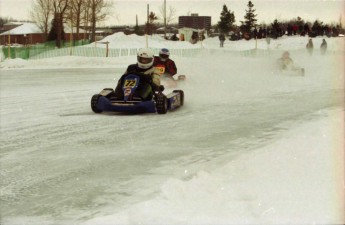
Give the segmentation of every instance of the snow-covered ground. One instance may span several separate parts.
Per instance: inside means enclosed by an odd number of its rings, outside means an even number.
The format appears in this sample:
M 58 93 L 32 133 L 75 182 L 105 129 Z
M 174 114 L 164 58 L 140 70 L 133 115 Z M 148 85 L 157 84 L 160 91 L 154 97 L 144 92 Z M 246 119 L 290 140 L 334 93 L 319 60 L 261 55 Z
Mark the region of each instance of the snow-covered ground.
M 224 49 L 219 49 L 219 42 L 217 38 L 206 39 L 203 44 L 192 45 L 188 43 L 168 42 L 156 37 L 148 40 L 151 47 L 186 48 L 204 47 L 199 55 L 191 58 L 172 56 L 178 67 L 179 74 L 187 74 L 187 81 L 180 87 L 185 93 L 185 106 L 177 111 L 162 115 L 135 115 L 93 114 L 90 108 L 90 97 L 105 87 L 113 87 L 128 64 L 135 62 L 135 57 L 103 58 L 62 57 L 39 60 L 6 60 L 0 64 L 1 180 L 1 196 L 0 224 L 18 224 L 192 224 L 345 224 L 344 206 L 344 37 L 326 39 L 330 50 L 324 55 L 320 55 L 319 48 L 322 38 L 314 38 L 315 53 L 311 56 L 304 50 L 308 37 L 286 37 L 272 41 L 268 47 L 266 40 L 258 40 L 257 48 L 270 52 L 265 56 L 243 56 L 234 53 L 255 48 L 255 41 L 226 42 Z M 290 50 L 296 64 L 305 68 L 306 73 L 304 77 L 280 73 L 274 64 L 283 50 Z M 111 47 L 131 46 L 138 47 L 146 45 L 144 37 L 117 35 L 107 37 Z

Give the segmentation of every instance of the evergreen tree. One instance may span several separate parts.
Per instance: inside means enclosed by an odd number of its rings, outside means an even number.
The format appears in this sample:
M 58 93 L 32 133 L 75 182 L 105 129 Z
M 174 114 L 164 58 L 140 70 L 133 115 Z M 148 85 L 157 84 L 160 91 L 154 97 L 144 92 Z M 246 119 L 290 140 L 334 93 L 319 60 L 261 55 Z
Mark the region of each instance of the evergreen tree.
M 220 32 L 223 33 L 228 33 L 233 27 L 234 21 L 235 23 L 235 18 L 234 13 L 229 10 L 228 9 L 226 5 L 224 3 L 223 8 L 223 9 L 220 15 L 220 20 L 217 25 Z
M 65 34 L 63 25 L 62 21 L 62 17 L 61 14 L 57 13 L 56 13 L 53 20 L 52 21 L 52 26 L 50 31 L 48 35 L 48 41 L 56 41 L 56 45 L 59 49 L 61 46 L 61 41 L 63 41 L 65 40 L 64 35 Z
M 276 18 L 272 24 L 271 23 L 272 29 L 272 35 L 271 33 L 272 38 L 277 39 L 277 38 L 282 36 L 282 30 L 281 25 L 282 27 L 281 22 L 280 24 Z
M 312 28 L 310 29 L 312 29 L 312 33 L 311 36 L 313 37 L 318 36 L 322 36 L 323 34 L 323 22 L 319 22 L 317 19 L 313 24 Z
M 242 25 L 241 26 L 241 31 L 244 33 L 251 33 L 252 28 L 255 28 L 256 26 L 257 19 L 256 18 L 257 15 L 253 13 L 257 10 L 253 9 L 254 5 L 250 0 L 247 5 L 248 6 L 248 10 L 246 10 L 246 13 L 244 17 L 245 21 L 241 21 Z
M 146 34 L 151 35 L 152 35 L 154 30 L 155 30 L 155 21 L 159 19 L 158 18 L 155 14 L 154 12 L 150 12 L 148 19 L 148 22 L 146 22 Z

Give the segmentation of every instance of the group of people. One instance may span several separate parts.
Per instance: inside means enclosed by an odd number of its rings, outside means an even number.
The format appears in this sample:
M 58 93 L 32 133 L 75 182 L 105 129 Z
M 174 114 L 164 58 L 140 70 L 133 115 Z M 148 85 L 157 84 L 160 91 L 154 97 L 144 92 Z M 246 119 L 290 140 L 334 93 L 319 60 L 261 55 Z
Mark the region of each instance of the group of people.
M 309 54 L 312 55 L 314 47 L 312 39 L 310 38 L 306 46 L 307 49 Z M 325 39 L 323 39 L 321 44 L 320 46 L 320 50 L 322 54 L 326 54 L 325 53 L 327 49 L 327 43 Z
M 177 72 L 176 64 L 170 57 L 170 51 L 166 48 L 162 48 L 159 53 L 159 56 L 154 56 L 153 50 L 149 48 L 141 48 L 137 53 L 137 63 L 129 65 L 124 73 L 119 80 L 115 89 L 115 96 L 120 98 L 123 96 L 123 92 L 122 88 L 125 77 L 130 74 L 138 74 L 145 78 L 141 80 L 140 85 L 137 90 L 139 96 L 141 96 L 143 100 L 148 100 L 152 99 L 152 93 L 156 91 L 163 91 L 164 87 L 161 83 L 161 77 L 168 77 L 171 79 Z

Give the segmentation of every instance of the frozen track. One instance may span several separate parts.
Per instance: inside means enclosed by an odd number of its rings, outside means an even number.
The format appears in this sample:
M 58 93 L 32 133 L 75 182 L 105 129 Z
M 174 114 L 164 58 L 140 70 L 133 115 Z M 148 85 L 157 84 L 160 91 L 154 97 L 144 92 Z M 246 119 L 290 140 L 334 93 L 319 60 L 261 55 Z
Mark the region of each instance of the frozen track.
M 104 69 L 67 69 L 63 70 L 23 70 L 1 71 L 1 218 L 5 221 L 20 217 L 29 217 L 31 221 L 57 221 L 83 221 L 101 212 L 106 214 L 108 209 L 113 211 L 150 197 L 159 191 L 160 184 L 168 177 L 176 177 L 187 179 L 196 171 L 202 169 L 207 170 L 227 162 L 238 155 L 257 148 L 279 137 L 279 130 L 289 129 L 289 122 L 303 121 L 311 119 L 311 115 L 322 109 L 341 106 L 343 97 L 343 89 L 331 85 L 323 87 L 322 79 L 317 82 L 310 78 L 290 77 L 278 77 L 271 74 L 262 75 L 263 81 L 251 82 L 244 75 L 237 83 L 231 82 L 236 79 L 227 75 L 209 78 L 205 75 L 198 75 L 205 80 L 190 76 L 184 88 L 186 97 L 185 106 L 177 111 L 162 115 L 145 114 L 141 115 L 94 114 L 90 108 L 90 98 L 102 88 L 115 86 L 115 73 L 120 73 L 124 70 Z M 235 76 L 242 76 L 249 71 L 244 71 Z

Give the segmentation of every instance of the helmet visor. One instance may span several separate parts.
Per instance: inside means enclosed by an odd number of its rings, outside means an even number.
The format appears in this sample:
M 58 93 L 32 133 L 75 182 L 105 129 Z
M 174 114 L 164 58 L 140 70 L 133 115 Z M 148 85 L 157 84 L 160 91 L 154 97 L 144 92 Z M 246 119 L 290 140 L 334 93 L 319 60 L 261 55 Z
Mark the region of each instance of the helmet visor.
M 159 54 L 159 57 L 164 59 L 168 59 L 169 57 L 169 55 L 165 54 Z
M 152 62 L 153 60 L 153 58 L 147 58 L 138 56 L 137 58 L 138 62 L 144 64 L 148 64 Z

